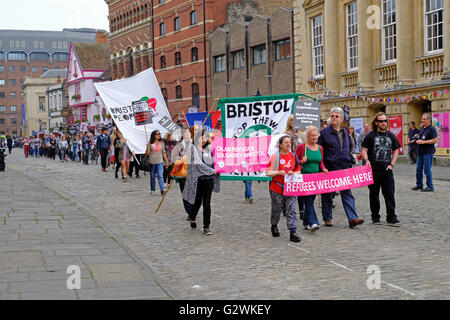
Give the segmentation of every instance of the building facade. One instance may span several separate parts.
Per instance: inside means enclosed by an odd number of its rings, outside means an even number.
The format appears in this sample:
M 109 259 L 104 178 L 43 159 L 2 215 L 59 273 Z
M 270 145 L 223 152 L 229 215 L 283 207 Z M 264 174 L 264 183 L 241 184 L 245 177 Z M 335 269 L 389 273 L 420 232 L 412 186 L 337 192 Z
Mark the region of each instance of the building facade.
M 62 80 L 58 77 L 58 83 L 47 88 L 48 113 L 49 119 L 49 131 L 53 131 L 55 128 L 59 131 L 63 129 L 67 122 L 66 118 L 64 118 L 61 112 L 64 107 L 66 107 L 68 99 L 67 90 L 67 83 L 66 79 Z
M 450 46 L 450 0 L 303 0 L 294 2 L 294 23 L 296 91 L 316 97 L 322 102 L 322 118 L 327 120 L 331 106 L 349 106 L 351 118 L 363 118 L 366 123 L 372 121 L 377 112 L 384 111 L 390 116 L 400 116 L 403 121 L 404 142 L 406 146 L 409 122 L 413 121 L 418 125 L 423 112 L 438 113 L 446 113 L 450 111 Z M 450 154 L 450 149 L 438 149 L 437 154 Z
M 71 41 L 90 42 L 95 41 L 96 33 L 97 30 L 89 29 L 65 29 L 62 31 L 40 31 L 0 30 L 0 133 L 9 134 L 13 136 L 20 136 L 23 129 L 22 126 L 22 105 L 25 103 L 23 86 L 25 77 L 38 77 L 44 72 L 51 69 L 62 69 L 67 66 L 69 49 Z
M 246 97 L 258 94 L 262 95 L 285 94 L 293 94 L 295 88 L 294 77 L 293 47 L 291 46 L 293 35 L 293 9 L 281 8 L 276 9 L 272 16 L 267 17 L 256 14 L 253 18 L 247 15 L 243 22 L 230 23 L 223 27 L 215 30 L 209 37 L 210 41 L 211 95 L 215 97 Z M 245 19 L 252 20 L 245 23 Z

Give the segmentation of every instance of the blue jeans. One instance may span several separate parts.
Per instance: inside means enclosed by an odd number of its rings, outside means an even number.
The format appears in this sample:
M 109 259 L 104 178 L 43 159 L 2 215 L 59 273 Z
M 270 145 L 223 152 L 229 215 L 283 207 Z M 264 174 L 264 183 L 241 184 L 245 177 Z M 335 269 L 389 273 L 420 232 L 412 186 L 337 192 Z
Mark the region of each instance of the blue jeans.
M 156 186 L 155 175 L 159 176 L 158 177 L 158 181 L 160 189 L 162 192 L 164 189 L 164 182 L 163 178 L 164 168 L 164 164 L 162 163 L 160 164 L 153 164 L 151 173 L 150 182 L 151 191 L 155 191 L 156 190 Z
M 431 170 L 433 158 L 433 154 L 420 154 L 417 156 L 416 177 L 416 186 L 423 189 L 423 172 L 425 172 L 426 178 L 426 183 L 428 188 L 432 190 L 434 190 L 434 188 L 432 180 L 432 174 Z
M 253 198 L 252 193 L 252 181 L 244 181 L 245 187 L 245 199 L 249 199 Z
M 349 222 L 358 218 L 355 205 L 355 200 L 352 194 L 351 190 L 340 191 L 340 194 L 343 206 Z M 322 214 L 324 222 L 332 220 L 332 205 L 333 201 L 334 193 L 328 193 L 322 195 Z
M 72 160 L 74 161 L 78 161 L 78 157 L 77 146 L 74 146 L 73 149 L 73 156 Z
M 303 221 L 303 225 L 306 226 L 311 226 L 315 224 L 319 225 L 319 223 L 314 206 L 314 202 L 316 198 L 316 195 L 313 195 L 309 196 L 304 196 L 303 199 L 305 207 L 305 217 Z

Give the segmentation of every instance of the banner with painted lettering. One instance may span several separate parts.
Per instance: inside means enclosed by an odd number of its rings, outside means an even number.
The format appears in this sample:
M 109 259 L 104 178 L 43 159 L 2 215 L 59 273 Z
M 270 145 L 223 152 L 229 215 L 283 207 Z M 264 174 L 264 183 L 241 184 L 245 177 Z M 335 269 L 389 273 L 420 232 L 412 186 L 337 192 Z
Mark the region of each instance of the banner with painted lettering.
M 226 138 L 239 139 L 256 137 L 273 136 L 269 150 L 269 155 L 275 151 L 278 138 L 285 132 L 288 119 L 293 113 L 293 105 L 301 96 L 311 98 L 301 94 L 291 94 L 287 95 L 263 96 L 258 96 L 242 98 L 228 98 L 219 100 L 218 105 L 221 111 L 222 136 Z M 224 174 L 220 175 L 222 180 L 272 180 L 262 172 L 240 172 L 242 173 Z
M 268 151 L 271 140 L 271 136 L 267 136 L 261 137 L 235 139 L 216 137 L 213 142 L 213 148 L 214 164 L 215 168 L 218 173 L 236 173 L 257 172 L 264 171 L 270 159 Z
M 322 173 L 299 175 L 285 176 L 284 193 L 285 196 L 305 196 L 329 193 L 358 188 L 368 186 L 374 183 L 371 166 L 366 165 L 338 171 L 332 171 L 327 174 Z
M 450 148 L 450 135 L 449 131 L 450 119 L 450 113 L 434 113 L 433 116 L 433 125 L 435 125 L 436 126 L 439 138 L 439 143 L 438 147 L 439 149 L 443 149 Z
M 388 120 L 389 120 L 389 131 L 394 134 L 399 142 L 400 146 L 399 154 L 402 155 L 404 154 L 404 150 L 403 145 L 404 147 L 403 140 L 403 118 L 400 114 L 400 116 L 390 116 Z
M 156 77 L 152 68 L 150 68 L 132 77 L 109 82 L 95 83 L 94 84 L 113 119 L 116 125 L 126 139 L 130 150 L 137 154 L 141 154 L 145 153 L 147 144 L 145 130 L 145 126 L 149 135 L 154 130 L 159 130 L 163 138 L 168 131 L 179 131 L 179 127 L 173 123 L 163 97 Z M 132 104 L 138 100 L 143 101 L 147 101 L 152 118 L 152 123 L 141 126 L 136 126 Z

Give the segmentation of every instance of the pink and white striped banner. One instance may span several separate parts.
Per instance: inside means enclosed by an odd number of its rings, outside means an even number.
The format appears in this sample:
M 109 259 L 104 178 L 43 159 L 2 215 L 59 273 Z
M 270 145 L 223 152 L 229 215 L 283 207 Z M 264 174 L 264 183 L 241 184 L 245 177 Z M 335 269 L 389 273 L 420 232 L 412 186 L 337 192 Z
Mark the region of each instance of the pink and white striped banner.
M 271 136 L 263 136 L 265 137 L 246 138 L 234 139 L 228 138 L 216 137 L 213 142 L 213 153 L 215 170 L 219 173 L 235 173 L 258 172 L 264 171 L 270 159 L 268 152 L 271 140 Z

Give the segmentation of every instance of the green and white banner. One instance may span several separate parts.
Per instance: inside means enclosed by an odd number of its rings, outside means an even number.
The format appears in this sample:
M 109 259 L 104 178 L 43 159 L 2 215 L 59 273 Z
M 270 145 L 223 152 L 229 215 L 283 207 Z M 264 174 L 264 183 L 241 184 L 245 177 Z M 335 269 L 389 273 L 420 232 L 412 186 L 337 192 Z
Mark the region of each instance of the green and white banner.
M 305 95 L 297 94 L 264 96 L 241 98 L 231 98 L 221 99 L 218 104 L 221 110 L 222 136 L 226 138 L 232 138 L 236 139 L 268 136 L 272 136 L 271 144 L 269 150 L 269 155 L 273 154 L 277 149 L 276 145 L 279 137 L 285 133 L 288 119 L 293 112 L 293 104 L 299 97 Z M 254 173 L 221 174 L 222 180 L 272 180 L 260 171 Z

